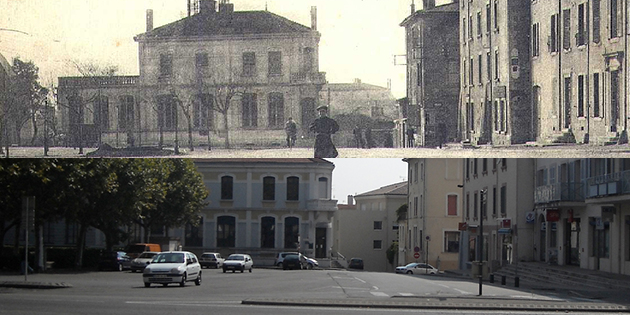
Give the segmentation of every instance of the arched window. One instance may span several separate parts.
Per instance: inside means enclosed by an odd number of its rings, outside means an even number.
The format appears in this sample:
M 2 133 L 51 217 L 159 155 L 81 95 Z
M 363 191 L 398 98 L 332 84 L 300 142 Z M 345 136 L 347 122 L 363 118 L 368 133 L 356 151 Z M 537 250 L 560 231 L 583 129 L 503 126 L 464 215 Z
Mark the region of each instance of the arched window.
M 275 178 L 270 176 L 268 176 L 263 178 L 263 200 L 275 200 Z
M 231 216 L 219 216 L 217 219 L 217 247 L 235 247 L 235 217 Z
M 224 200 L 232 200 L 233 198 L 233 177 L 231 176 L 225 176 L 221 177 L 221 199 Z
M 275 248 L 275 217 L 266 216 L 261 219 L 261 248 Z
M 299 219 L 296 217 L 287 217 L 284 221 L 285 230 L 284 233 L 284 248 L 298 248 L 299 224 Z
M 299 200 L 299 178 L 297 177 L 293 176 L 287 178 L 287 194 L 286 199 L 289 200 L 295 200 L 293 201 Z

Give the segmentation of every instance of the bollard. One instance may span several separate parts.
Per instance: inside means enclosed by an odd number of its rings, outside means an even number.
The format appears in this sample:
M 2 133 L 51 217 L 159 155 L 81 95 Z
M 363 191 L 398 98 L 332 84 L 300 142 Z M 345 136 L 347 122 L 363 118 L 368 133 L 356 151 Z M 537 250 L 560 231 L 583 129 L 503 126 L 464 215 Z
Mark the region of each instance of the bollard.
M 520 281 L 519 277 L 515 277 L 514 283 L 515 287 L 519 287 L 519 283 Z
M 494 274 L 490 274 L 489 277 L 489 281 L 490 283 L 494 283 Z
M 506 285 L 506 276 L 502 276 L 501 280 L 501 284 L 504 285 Z

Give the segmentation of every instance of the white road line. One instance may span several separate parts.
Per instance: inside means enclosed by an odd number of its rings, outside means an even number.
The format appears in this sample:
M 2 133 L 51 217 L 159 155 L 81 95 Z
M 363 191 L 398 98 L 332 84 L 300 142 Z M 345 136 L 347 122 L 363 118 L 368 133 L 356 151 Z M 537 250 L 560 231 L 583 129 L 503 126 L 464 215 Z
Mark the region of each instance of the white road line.
M 354 277 L 354 280 L 355 278 L 358 282 L 359 281 L 363 283 L 367 283 L 367 282 L 361 279 Z
M 373 286 L 373 290 L 378 291 L 379 289 L 377 286 Z
M 412 293 L 399 293 L 399 295 L 408 297 L 409 296 L 414 296 L 414 294 Z
M 369 292 L 373 295 L 379 297 L 389 297 L 389 295 L 383 292 Z
M 455 288 L 452 290 L 454 290 L 462 294 L 468 295 L 473 294 L 473 293 L 466 291 Z

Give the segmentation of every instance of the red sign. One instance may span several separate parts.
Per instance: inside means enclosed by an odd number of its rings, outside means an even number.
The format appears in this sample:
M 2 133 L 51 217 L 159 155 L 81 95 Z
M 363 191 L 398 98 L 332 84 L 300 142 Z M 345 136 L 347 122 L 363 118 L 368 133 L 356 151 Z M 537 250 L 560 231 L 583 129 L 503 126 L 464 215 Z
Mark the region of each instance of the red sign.
M 467 230 L 468 224 L 467 226 L 467 222 L 460 222 L 458 226 L 458 230 L 460 231 L 464 231 Z
M 511 228 L 511 219 L 503 219 L 501 223 L 501 228 Z
M 546 221 L 549 222 L 556 222 L 560 220 L 560 213 L 559 209 L 547 209 L 546 212 Z
M 417 252 L 414 253 L 414 258 L 418 259 L 420 256 L 421 255 Z

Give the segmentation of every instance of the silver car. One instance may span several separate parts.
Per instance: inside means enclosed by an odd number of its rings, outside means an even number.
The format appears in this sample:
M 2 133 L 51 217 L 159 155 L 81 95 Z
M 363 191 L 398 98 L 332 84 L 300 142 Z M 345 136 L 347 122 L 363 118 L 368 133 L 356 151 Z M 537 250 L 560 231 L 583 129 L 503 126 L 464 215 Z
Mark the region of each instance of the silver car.
M 143 271 L 148 264 L 152 260 L 154 256 L 158 254 L 158 252 L 143 252 L 136 258 L 131 261 L 131 270 L 132 272 Z
M 143 272 L 143 279 L 145 287 L 149 287 L 153 283 L 158 283 L 166 286 L 170 283 L 176 283 L 183 287 L 187 281 L 194 281 L 196 285 L 201 285 L 202 277 L 201 267 L 195 254 L 183 251 L 173 251 L 171 252 L 163 252 L 153 257 L 149 265 L 147 265 Z
M 223 262 L 223 270 L 224 274 L 227 270 L 232 270 L 233 273 L 238 270 L 240 270 L 242 274 L 247 269 L 251 274 L 253 266 L 253 261 L 249 254 L 232 254 Z

